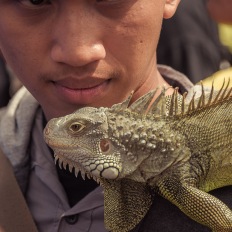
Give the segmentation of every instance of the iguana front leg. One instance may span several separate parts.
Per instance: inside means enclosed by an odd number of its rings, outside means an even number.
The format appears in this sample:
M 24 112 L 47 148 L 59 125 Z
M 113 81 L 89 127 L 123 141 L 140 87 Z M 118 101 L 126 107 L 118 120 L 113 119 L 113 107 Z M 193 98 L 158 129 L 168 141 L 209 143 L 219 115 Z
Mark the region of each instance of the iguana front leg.
M 162 180 L 158 185 L 158 193 L 165 198 L 170 201 L 174 204 L 182 211 L 192 219 L 212 229 L 213 232 L 232 232 L 232 212 L 225 204 L 215 197 L 211 195 L 196 188 L 193 184 L 185 183 L 181 183 L 175 179 L 169 178 Z

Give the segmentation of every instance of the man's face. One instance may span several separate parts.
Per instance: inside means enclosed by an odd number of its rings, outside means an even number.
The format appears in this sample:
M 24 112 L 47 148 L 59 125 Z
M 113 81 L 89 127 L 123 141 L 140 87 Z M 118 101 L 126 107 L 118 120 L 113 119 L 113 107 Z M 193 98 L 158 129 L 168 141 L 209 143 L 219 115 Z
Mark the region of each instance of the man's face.
M 83 106 L 108 106 L 121 101 L 133 90 L 140 95 L 152 86 L 157 75 L 156 66 L 156 48 L 163 17 L 171 17 L 174 12 L 173 2 L 177 5 L 176 0 L 52 0 L 0 0 L 0 49 L 8 63 L 22 82 L 40 103 L 48 119 L 70 113 Z
M 207 5 L 208 3 L 208 9 L 210 13 L 215 20 L 219 22 L 226 23 L 232 23 L 232 0 L 208 0 Z

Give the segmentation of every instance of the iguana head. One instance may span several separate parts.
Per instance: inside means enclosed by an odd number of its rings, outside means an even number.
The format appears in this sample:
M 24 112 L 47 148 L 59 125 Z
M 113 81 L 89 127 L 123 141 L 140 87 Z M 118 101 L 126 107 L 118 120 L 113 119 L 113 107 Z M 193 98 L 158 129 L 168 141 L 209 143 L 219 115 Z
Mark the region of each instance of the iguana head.
M 47 143 L 54 151 L 55 159 L 59 161 L 65 168 L 68 163 L 70 169 L 75 168 L 77 174 L 80 170 L 82 174 L 82 177 L 85 172 L 88 176 L 92 176 L 98 178 L 100 177 L 110 179 L 117 179 L 122 168 L 121 161 L 121 155 L 123 155 L 125 149 L 121 144 L 113 142 L 109 137 L 108 130 L 109 125 L 108 124 L 106 115 L 104 111 L 107 108 L 98 108 L 86 107 L 64 117 L 53 119 L 49 121 L 44 131 L 45 139 Z

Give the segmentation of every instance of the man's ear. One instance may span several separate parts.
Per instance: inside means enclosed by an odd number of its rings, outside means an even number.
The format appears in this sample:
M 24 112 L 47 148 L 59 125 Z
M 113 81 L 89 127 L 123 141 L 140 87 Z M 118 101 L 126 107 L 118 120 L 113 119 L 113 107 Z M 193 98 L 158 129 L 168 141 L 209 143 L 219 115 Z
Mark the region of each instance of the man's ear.
M 166 19 L 170 18 L 174 15 L 179 4 L 181 0 L 167 0 L 164 2 L 166 2 L 165 4 L 163 17 Z

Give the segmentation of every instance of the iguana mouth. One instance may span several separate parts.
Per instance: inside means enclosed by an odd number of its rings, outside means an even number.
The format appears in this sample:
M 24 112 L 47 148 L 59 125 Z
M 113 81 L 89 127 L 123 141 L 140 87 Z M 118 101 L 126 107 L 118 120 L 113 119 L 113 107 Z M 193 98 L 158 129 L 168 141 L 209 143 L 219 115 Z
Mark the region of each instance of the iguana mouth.
M 104 163 L 97 160 L 97 161 L 87 164 L 86 162 L 86 166 L 84 166 L 78 162 L 71 159 L 65 156 L 61 153 L 60 152 L 54 154 L 55 159 L 55 163 L 59 162 L 58 163 L 60 167 L 66 169 L 68 165 L 68 167 L 70 172 L 72 172 L 74 167 L 75 173 L 76 177 L 77 176 L 79 172 L 84 180 L 85 180 L 86 175 L 89 179 L 92 178 L 97 182 L 100 183 L 100 178 L 111 179 L 117 179 L 119 175 L 119 170 L 113 162 L 108 163 Z
M 55 162 L 56 164 L 58 161 L 59 166 L 62 170 L 63 167 L 66 171 L 68 164 L 68 168 L 70 172 L 72 172 L 74 167 L 75 175 L 77 177 L 79 173 L 80 173 L 83 179 L 85 180 L 87 175 L 87 178 L 91 179 L 91 178 L 95 180 L 99 185 L 101 179 L 93 175 L 92 174 L 91 172 L 87 172 L 84 167 L 82 167 L 79 163 L 72 161 L 74 160 L 69 159 L 62 154 L 60 153 L 56 153 L 54 154 Z

